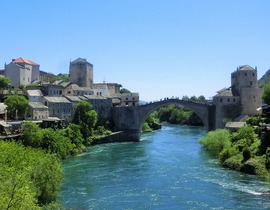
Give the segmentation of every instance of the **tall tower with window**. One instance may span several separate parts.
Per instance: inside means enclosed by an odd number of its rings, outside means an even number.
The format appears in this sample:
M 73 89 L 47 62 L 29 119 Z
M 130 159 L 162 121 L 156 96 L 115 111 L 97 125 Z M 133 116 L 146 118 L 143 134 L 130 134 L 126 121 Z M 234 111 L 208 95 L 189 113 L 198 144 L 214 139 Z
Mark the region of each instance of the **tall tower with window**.
M 70 77 L 70 81 L 76 84 L 81 87 L 87 87 L 93 89 L 93 65 L 90 63 L 85 60 L 87 59 L 79 58 L 71 62 L 70 63 L 69 71 Z
M 248 65 L 244 65 L 237 68 L 237 70 L 232 73 L 231 74 L 231 85 L 232 95 L 235 96 L 239 96 L 242 109 L 242 114 L 251 115 L 257 114 L 257 108 L 261 107 L 262 100 L 261 99 L 261 90 L 258 86 L 257 75 L 257 69 L 252 68 Z

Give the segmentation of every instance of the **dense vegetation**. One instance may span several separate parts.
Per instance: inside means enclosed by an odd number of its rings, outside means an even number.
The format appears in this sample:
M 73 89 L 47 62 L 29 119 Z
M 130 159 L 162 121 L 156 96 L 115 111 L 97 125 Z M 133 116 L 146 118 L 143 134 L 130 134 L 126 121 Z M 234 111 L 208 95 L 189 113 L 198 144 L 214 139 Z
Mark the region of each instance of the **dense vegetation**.
M 269 143 L 266 138 L 265 133 L 259 137 L 252 126 L 248 125 L 241 128 L 235 133 L 230 133 L 227 129 L 222 129 L 208 132 L 204 138 L 200 139 L 200 143 L 204 145 L 211 153 L 215 157 L 219 158 L 220 163 L 222 166 L 230 168 L 239 171 L 260 176 L 265 177 L 269 176 L 268 170 L 270 169 L 270 154 Z
M 91 145 L 96 138 L 103 135 L 107 135 L 111 133 L 103 126 L 96 126 L 97 116 L 91 104 L 85 101 L 82 101 L 78 103 L 74 116 L 73 123 L 69 124 L 66 128 L 56 130 L 51 128 L 42 129 L 36 124 L 32 122 L 24 122 L 22 126 L 22 136 L 19 140 L 8 142 L 0 141 L 0 179 L 1 183 L 0 190 L 0 209 L 38 209 L 45 206 L 47 208 L 56 209 L 59 207 L 55 203 L 57 194 L 59 190 L 63 177 L 63 173 L 61 167 L 60 160 L 83 152 L 87 146 Z
M 63 174 L 59 160 L 55 155 L 48 154 L 41 150 L 30 148 L 14 142 L 8 142 L 0 141 L 0 179 L 1 183 L 0 188 L 0 209 L 41 209 L 41 206 L 49 205 L 53 208 L 60 185 L 63 178 Z

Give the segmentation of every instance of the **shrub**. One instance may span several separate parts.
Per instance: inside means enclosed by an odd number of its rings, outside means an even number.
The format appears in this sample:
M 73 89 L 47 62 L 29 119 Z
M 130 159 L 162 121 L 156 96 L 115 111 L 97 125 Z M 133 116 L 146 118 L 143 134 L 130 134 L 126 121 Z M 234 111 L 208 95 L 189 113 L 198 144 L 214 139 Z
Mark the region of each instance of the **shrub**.
M 230 147 L 231 145 L 231 135 L 229 131 L 225 129 L 219 129 L 217 130 L 208 132 L 205 137 L 199 140 L 199 142 L 211 152 L 214 156 L 218 157 L 219 153 L 224 149 L 226 149 Z
M 222 150 L 219 154 L 219 160 L 222 165 L 227 159 L 228 159 L 233 156 L 237 155 L 239 152 L 236 148 L 237 147 L 230 147 L 232 148 L 227 148 Z

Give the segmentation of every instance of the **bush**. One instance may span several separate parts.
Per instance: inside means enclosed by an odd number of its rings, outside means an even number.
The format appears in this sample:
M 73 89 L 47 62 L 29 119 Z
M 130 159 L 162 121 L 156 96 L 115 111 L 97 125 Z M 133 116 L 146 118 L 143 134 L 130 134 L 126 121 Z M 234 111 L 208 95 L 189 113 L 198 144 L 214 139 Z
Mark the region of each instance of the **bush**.
M 228 159 L 233 156 L 237 155 L 239 152 L 235 147 L 230 147 L 232 148 L 227 148 L 222 150 L 219 154 L 219 160 L 222 165 L 227 159 Z
M 199 142 L 211 152 L 214 156 L 218 157 L 219 153 L 224 149 L 226 149 L 230 147 L 231 145 L 231 135 L 229 131 L 225 129 L 219 129 L 217 130 L 208 132 L 205 137 L 199 140 Z
M 242 161 L 241 155 L 237 155 L 233 156 L 225 160 L 222 164 L 222 166 L 228 168 L 238 171 L 240 171 L 241 168 L 243 164 L 242 165 L 241 159 Z

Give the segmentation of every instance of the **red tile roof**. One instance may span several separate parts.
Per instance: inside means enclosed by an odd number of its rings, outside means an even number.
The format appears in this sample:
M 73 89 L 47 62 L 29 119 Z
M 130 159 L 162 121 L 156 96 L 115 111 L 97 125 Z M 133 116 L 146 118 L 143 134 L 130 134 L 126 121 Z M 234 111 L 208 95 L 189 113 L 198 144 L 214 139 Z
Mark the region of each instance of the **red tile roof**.
M 40 65 L 36 63 L 27 59 L 21 57 L 19 58 L 18 58 L 14 60 L 11 61 L 14 63 L 21 63 L 33 65 Z

